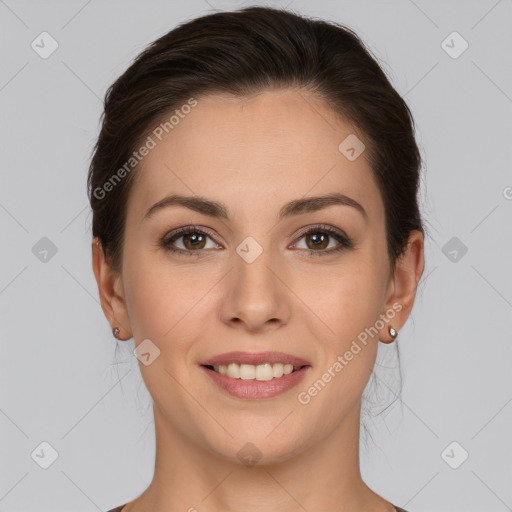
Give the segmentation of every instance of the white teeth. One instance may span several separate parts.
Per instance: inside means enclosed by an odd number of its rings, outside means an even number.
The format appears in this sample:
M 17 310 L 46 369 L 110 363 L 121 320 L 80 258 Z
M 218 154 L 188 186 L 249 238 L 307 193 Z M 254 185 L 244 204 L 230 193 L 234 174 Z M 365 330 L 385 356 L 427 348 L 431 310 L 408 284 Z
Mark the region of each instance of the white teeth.
M 284 372 L 284 365 L 280 363 L 279 363 L 272 365 L 273 377 L 276 378 L 283 376 Z
M 273 374 L 273 366 L 270 364 L 262 364 L 264 365 L 260 365 L 256 366 L 255 375 L 256 380 L 261 381 L 266 381 L 270 380 L 274 377 Z
M 286 364 L 278 363 L 272 364 L 268 363 L 257 365 L 231 363 L 227 365 L 214 366 L 214 371 L 232 378 L 247 380 L 267 381 L 273 378 L 278 378 L 291 373 L 296 369 L 300 369 L 300 365 L 295 367 L 291 364 Z
M 246 380 L 254 380 L 256 376 L 256 367 L 252 365 L 245 364 L 241 364 L 239 367 L 239 375 L 241 379 Z

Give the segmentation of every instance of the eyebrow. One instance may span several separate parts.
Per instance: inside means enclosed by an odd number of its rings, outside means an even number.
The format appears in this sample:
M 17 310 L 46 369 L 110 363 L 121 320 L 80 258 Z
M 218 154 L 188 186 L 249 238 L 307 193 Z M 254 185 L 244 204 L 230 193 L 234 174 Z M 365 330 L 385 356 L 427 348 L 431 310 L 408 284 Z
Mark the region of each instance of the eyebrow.
M 359 211 L 366 221 L 368 220 L 368 214 L 361 204 L 355 200 L 341 193 L 333 193 L 328 195 L 316 196 L 312 196 L 294 200 L 286 204 L 280 209 L 278 217 L 279 221 L 292 216 L 304 213 L 315 212 L 333 205 L 339 205 L 352 207 Z M 177 194 L 173 194 L 165 197 L 150 207 L 146 212 L 143 218 L 145 220 L 153 216 L 159 211 L 172 206 L 181 206 L 212 217 L 223 218 L 229 220 L 230 216 L 227 207 L 221 203 L 199 196 L 185 196 Z

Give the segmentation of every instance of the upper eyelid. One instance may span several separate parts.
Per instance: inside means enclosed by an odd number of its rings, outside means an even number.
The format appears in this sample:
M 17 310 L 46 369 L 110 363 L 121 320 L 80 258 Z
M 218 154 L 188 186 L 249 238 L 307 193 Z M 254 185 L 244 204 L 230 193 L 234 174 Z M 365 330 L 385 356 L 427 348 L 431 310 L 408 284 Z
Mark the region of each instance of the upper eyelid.
M 330 225 L 323 223 L 325 224 L 313 224 L 306 226 L 300 230 L 296 236 L 303 236 L 309 232 L 314 230 L 321 231 L 331 232 L 344 237 L 348 238 L 344 231 L 340 229 Z
M 216 238 L 212 235 L 208 229 L 200 226 L 193 226 L 192 225 L 178 228 L 167 233 L 159 240 L 165 245 L 171 245 L 183 237 L 188 234 L 198 233 L 206 236 L 210 238 L 215 244 L 220 245 L 216 240 Z M 183 249 L 176 248 L 178 251 Z

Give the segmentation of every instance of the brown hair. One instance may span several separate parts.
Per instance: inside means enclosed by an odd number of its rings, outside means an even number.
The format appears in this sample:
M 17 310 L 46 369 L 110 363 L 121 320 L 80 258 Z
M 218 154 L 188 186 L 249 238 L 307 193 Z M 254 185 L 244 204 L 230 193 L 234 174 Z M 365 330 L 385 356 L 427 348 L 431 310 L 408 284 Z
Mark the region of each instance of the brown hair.
M 421 161 L 414 135 L 414 122 L 408 106 L 392 86 L 375 59 L 352 30 L 337 23 L 305 18 L 289 11 L 265 7 L 249 7 L 237 11 L 214 13 L 184 22 L 149 45 L 106 92 L 101 130 L 94 149 L 88 175 L 88 193 L 93 214 L 92 233 L 99 238 L 108 260 L 114 270 L 121 271 L 124 228 L 128 199 L 136 174 L 125 165 L 151 130 L 167 115 L 194 96 L 211 93 L 227 93 L 242 97 L 273 88 L 300 88 L 314 92 L 336 112 L 355 126 L 363 136 L 368 160 L 381 193 L 385 209 L 387 247 L 391 270 L 406 247 L 410 230 L 424 231 L 417 200 Z

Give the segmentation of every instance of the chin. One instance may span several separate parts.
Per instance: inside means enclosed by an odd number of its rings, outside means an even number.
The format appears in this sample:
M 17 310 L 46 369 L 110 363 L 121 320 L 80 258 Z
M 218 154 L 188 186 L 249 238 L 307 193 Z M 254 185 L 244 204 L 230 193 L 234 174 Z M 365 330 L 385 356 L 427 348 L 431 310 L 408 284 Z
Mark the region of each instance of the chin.
M 265 428 L 256 429 L 247 429 L 249 430 L 237 429 L 238 434 L 233 438 L 227 435 L 217 443 L 211 438 L 208 443 L 209 445 L 208 450 L 215 455 L 228 461 L 249 467 L 258 466 L 269 466 L 285 462 L 297 456 L 300 451 L 305 448 L 302 441 L 293 437 L 288 430 L 283 435 L 283 432 L 269 434 L 269 430 Z M 242 433 L 247 431 L 247 436 Z

